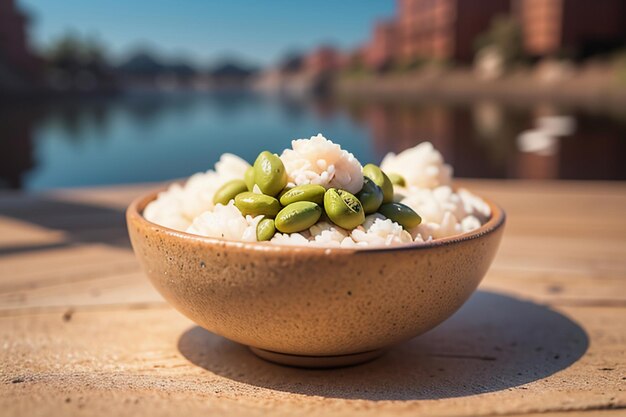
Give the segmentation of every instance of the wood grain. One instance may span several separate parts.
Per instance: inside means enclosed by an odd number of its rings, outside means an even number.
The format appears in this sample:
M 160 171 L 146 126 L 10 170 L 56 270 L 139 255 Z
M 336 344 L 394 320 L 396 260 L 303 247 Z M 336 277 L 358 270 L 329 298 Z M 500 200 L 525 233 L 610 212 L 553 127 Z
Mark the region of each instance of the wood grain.
M 378 360 L 362 366 L 328 371 L 310 371 L 274 366 L 256 358 L 244 348 L 202 330 L 164 303 L 141 273 L 128 244 L 123 219 L 123 209 L 135 195 L 155 186 L 149 185 L 79 190 L 33 195 L 2 193 L 0 199 L 0 415 L 14 416 L 61 415 L 206 415 L 210 413 L 240 415 L 349 415 L 413 415 L 420 413 L 437 416 L 512 415 L 623 415 L 626 411 L 626 184 L 617 183 L 465 181 L 461 184 L 495 200 L 508 211 L 508 224 L 501 250 L 479 291 L 453 318 L 429 333 L 397 347 Z

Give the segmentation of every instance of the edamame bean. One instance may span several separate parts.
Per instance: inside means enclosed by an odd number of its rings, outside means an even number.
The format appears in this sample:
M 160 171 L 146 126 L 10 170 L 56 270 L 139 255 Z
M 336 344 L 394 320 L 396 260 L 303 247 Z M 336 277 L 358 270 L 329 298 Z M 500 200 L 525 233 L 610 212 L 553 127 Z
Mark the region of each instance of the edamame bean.
M 401 203 L 392 203 L 384 204 L 379 208 L 378 212 L 389 219 L 401 225 L 406 229 L 411 229 L 419 225 L 422 219 L 416 212 L 409 207 Z
M 323 204 L 324 196 L 326 190 L 323 186 L 314 184 L 306 184 L 304 185 L 297 186 L 287 191 L 280 196 L 280 203 L 284 206 L 300 201 L 308 201 L 313 202 L 319 205 Z
M 262 193 L 271 196 L 275 196 L 287 185 L 288 179 L 284 165 L 278 156 L 267 151 L 263 151 L 258 156 L 254 164 L 254 183 L 258 185 Z
M 219 204 L 226 205 L 230 200 L 235 198 L 235 196 L 243 192 L 247 191 L 247 187 L 244 181 L 239 179 L 235 179 L 227 182 L 220 187 L 215 193 L 213 199 L 213 204 Z
M 262 194 L 258 194 L 247 191 L 239 194 L 235 197 L 235 206 L 240 210 L 243 215 L 264 215 L 270 218 L 274 218 L 281 208 L 279 201 L 273 197 Z
M 273 219 L 263 218 L 257 225 L 256 231 L 257 241 L 269 241 L 274 235 L 276 231 L 275 227 L 275 223 Z
M 246 171 L 244 175 L 244 180 L 248 191 L 252 191 L 254 186 L 254 167 L 250 166 Z
M 327 215 L 334 224 L 346 229 L 353 229 L 364 222 L 365 214 L 362 206 L 359 200 L 352 194 L 344 190 L 331 188 L 327 190 L 324 196 L 324 208 Z
M 276 197 L 279 200 L 279 202 L 283 195 L 295 187 L 291 186 L 293 187 L 286 186 L 286 187 L 282 189 Z
M 380 187 L 378 187 L 369 177 L 364 177 L 364 181 L 362 189 L 356 195 L 362 205 L 365 214 L 370 214 L 376 212 L 382 203 L 383 199 L 383 193 Z
M 363 175 L 371 179 L 374 183 L 380 187 L 383 193 L 383 203 L 389 203 L 393 201 L 394 192 L 392 183 L 388 176 L 377 166 L 373 164 L 368 164 L 363 167 Z
M 305 230 L 314 225 L 319 219 L 322 213 L 321 207 L 315 203 L 307 201 L 299 201 L 288 205 L 284 208 L 276 215 L 275 224 L 276 229 L 283 233 L 293 233 Z
M 405 187 L 406 183 L 404 177 L 399 174 L 395 173 L 386 174 L 394 186 L 396 185 L 401 187 Z

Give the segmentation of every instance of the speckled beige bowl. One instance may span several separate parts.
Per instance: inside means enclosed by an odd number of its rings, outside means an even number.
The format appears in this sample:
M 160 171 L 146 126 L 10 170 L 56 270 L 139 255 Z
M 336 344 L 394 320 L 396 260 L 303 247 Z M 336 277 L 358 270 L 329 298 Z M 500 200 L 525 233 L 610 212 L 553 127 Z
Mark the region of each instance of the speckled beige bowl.
M 453 314 L 471 295 L 487 271 L 496 253 L 503 231 L 506 216 L 499 207 L 490 203 L 492 218 L 475 232 L 427 243 L 380 249 L 334 249 L 282 246 L 265 243 L 246 243 L 202 237 L 172 230 L 147 221 L 141 214 L 146 205 L 156 197 L 156 192 L 136 199 L 127 209 L 127 222 L 133 248 L 144 270 L 154 285 L 170 304 L 202 327 L 231 340 L 250 346 L 256 354 L 271 361 L 295 366 L 324 367 L 354 364 L 374 358 L 387 348 L 429 330 Z

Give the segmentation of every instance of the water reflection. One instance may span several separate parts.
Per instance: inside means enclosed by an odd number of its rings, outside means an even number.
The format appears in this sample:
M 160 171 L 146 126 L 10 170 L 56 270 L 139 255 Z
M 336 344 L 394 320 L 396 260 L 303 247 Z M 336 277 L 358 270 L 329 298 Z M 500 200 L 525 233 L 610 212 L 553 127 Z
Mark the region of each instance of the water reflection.
M 525 105 L 506 105 L 493 101 L 480 101 L 468 104 L 437 101 L 422 102 L 321 100 L 271 98 L 249 93 L 220 92 L 207 94 L 187 93 L 157 94 L 137 94 L 114 98 L 78 99 L 49 102 L 24 102 L 0 104 L 0 187 L 36 189 L 68 186 L 162 180 L 184 176 L 209 167 L 222 152 L 235 152 L 251 160 L 259 150 L 266 148 L 276 151 L 288 145 L 290 139 L 323 132 L 355 153 L 362 160 L 379 160 L 389 151 L 396 152 L 425 140 L 431 140 L 453 166 L 458 177 L 505 178 L 626 179 L 626 115 L 618 110 L 601 111 L 572 107 L 558 107 L 547 104 Z
M 574 134 L 575 128 L 575 119 L 571 116 L 541 116 L 536 119 L 535 128 L 524 131 L 517 137 L 517 148 L 520 153 L 517 166 L 518 170 L 518 176 L 525 178 L 540 179 L 558 178 L 560 138 Z
M 585 179 L 626 180 L 626 126 L 622 115 L 577 108 L 562 108 L 542 103 L 532 106 L 505 105 L 491 101 L 480 101 L 472 104 L 436 102 L 411 104 L 395 102 L 347 103 L 348 112 L 353 120 L 369 127 L 376 152 L 379 157 L 390 151 L 396 152 L 425 140 L 431 141 L 454 167 L 456 176 L 486 178 L 559 179 Z
M 35 164 L 33 157 L 32 128 L 38 116 L 6 108 L 0 107 L 0 128 L 2 131 L 0 134 L 0 187 L 3 186 L 16 189 L 23 187 L 22 177 L 24 173 L 31 169 Z
M 435 146 L 454 167 L 456 176 L 463 177 L 504 178 L 512 176 L 509 164 L 515 154 L 514 140 L 519 132 L 527 126 L 528 116 L 518 109 L 501 107 L 491 103 L 479 103 L 474 106 L 458 104 L 440 103 L 420 104 L 393 103 L 379 103 L 357 104 L 351 114 L 355 119 L 369 126 L 377 153 L 381 156 L 390 151 L 397 152 L 425 140 L 431 141 Z

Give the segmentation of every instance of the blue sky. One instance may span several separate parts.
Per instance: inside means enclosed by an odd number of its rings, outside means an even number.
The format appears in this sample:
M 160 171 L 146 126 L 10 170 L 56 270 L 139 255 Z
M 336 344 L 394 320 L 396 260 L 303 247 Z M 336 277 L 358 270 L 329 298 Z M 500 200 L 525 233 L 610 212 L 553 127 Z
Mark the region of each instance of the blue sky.
M 96 37 L 105 43 L 113 56 L 119 58 L 138 45 L 148 46 L 169 56 L 188 57 L 199 63 L 207 63 L 225 56 L 232 56 L 256 63 L 265 64 L 273 62 L 290 49 L 306 49 L 321 43 L 331 43 L 343 48 L 351 48 L 367 40 L 374 20 L 394 15 L 395 0 L 164 0 L 17 0 L 19 4 L 34 15 L 30 36 L 35 45 L 46 45 L 67 31 Z

